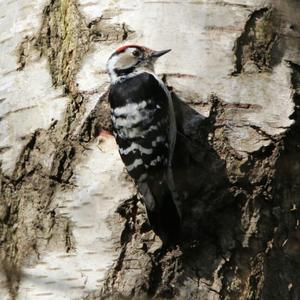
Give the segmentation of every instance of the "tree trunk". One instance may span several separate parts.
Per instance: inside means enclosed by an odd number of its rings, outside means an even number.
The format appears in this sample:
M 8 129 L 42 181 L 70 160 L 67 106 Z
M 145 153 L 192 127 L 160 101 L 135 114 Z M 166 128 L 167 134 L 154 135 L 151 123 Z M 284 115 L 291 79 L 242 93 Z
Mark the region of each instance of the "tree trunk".
M 300 197 L 300 5 L 298 0 L 143 1 L 57 0 L 11 1 L 1 3 L 0 63 L 1 67 L 0 124 L 1 193 L 0 210 L 0 299 L 38 300 L 45 299 L 143 299 L 147 298 L 204 299 L 300 299 Z M 99 132 L 111 129 L 107 92 L 109 84 L 105 64 L 111 52 L 123 43 L 139 44 L 159 50 L 169 48 L 174 50 L 157 63 L 157 71 L 171 90 L 175 107 L 178 131 L 173 168 L 176 184 L 182 203 L 182 236 L 180 244 L 172 249 L 165 249 L 148 224 L 143 204 L 120 159 L 114 139 Z

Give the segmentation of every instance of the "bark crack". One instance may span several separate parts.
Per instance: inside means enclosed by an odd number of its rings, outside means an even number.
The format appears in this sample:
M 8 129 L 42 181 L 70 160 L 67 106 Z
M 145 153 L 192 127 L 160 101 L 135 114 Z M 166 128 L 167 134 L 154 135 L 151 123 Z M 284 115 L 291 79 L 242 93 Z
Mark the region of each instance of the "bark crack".
M 230 75 L 236 76 L 247 70 L 252 70 L 254 65 L 258 72 L 271 70 L 273 66 L 279 63 L 282 57 L 282 55 L 278 48 L 278 41 L 279 37 L 276 30 L 278 21 L 274 10 L 269 7 L 263 7 L 251 13 L 246 23 L 243 31 L 239 38 L 237 39 L 233 50 L 235 57 L 235 71 Z

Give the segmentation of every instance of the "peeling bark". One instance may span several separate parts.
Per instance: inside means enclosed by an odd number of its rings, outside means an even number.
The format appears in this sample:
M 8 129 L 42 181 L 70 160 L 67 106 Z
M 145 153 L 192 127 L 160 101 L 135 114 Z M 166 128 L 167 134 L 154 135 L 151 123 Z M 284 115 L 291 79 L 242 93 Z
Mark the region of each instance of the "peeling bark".
M 178 1 L 148 1 L 140 2 L 118 1 L 52 0 L 48 2 L 36 1 L 13 2 L 7 3 L 7 16 L 2 16 L 4 31 L 0 39 L 0 46 L 7 55 L 7 61 L 2 60 L 0 105 L 1 109 L 0 180 L 1 184 L 0 219 L 0 299 L 140 299 L 149 298 L 168 299 L 298 299 L 300 295 L 299 268 L 299 167 L 300 43 L 300 6 L 296 0 L 280 1 Z M 174 161 L 175 183 L 182 199 L 183 233 L 181 243 L 172 249 L 165 249 L 148 224 L 143 204 L 122 165 L 113 138 L 98 137 L 102 129 L 111 130 L 107 93 L 108 83 L 105 66 L 108 55 L 116 46 L 128 40 L 155 48 L 170 46 L 175 52 L 158 66 L 158 71 L 171 91 L 175 108 L 178 132 Z M 17 6 L 17 22 L 11 17 L 15 12 Z

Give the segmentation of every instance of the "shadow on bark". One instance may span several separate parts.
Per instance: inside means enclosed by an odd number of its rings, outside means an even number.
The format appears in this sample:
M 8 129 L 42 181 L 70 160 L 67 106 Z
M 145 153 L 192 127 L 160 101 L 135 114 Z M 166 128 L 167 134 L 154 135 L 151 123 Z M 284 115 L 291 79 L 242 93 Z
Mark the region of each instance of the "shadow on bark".
M 237 239 L 242 235 L 241 228 L 241 212 L 239 206 L 239 201 L 246 200 L 243 193 L 238 193 L 233 189 L 227 174 L 226 160 L 220 157 L 214 147 L 215 129 L 220 127 L 224 109 L 222 101 L 212 94 L 210 99 L 211 107 L 209 116 L 206 118 L 179 99 L 174 92 L 172 96 L 176 114 L 177 128 L 178 132 L 173 166 L 176 186 L 181 196 L 183 213 L 181 250 L 182 254 L 181 261 L 184 272 L 182 277 L 183 281 L 190 277 L 206 278 L 208 283 L 213 280 L 212 275 L 229 251 L 235 248 Z M 217 293 L 212 286 L 211 291 Z M 163 293 L 159 296 L 168 296 Z
M 226 162 L 218 154 L 213 147 L 213 140 L 214 130 L 217 126 L 217 120 L 222 113 L 223 108 L 219 99 L 213 95 L 211 98 L 212 105 L 209 117 L 207 119 L 182 101 L 173 92 L 173 99 L 175 107 L 178 131 L 174 160 L 174 174 L 177 188 L 181 196 L 183 212 L 183 241 L 203 240 L 203 235 L 214 236 L 219 240 L 218 233 L 221 223 L 227 223 L 222 216 L 226 216 L 226 211 L 232 202 L 233 197 L 229 191 L 230 183 L 227 175 Z M 230 207 L 231 223 L 233 223 L 232 216 L 232 207 Z

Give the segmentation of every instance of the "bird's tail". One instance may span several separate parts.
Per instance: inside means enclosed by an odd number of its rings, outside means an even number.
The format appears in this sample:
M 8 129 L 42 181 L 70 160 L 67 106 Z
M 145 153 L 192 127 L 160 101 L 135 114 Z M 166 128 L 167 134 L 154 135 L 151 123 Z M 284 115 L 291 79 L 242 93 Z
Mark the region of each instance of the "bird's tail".
M 177 244 L 179 240 L 181 231 L 181 222 L 180 213 L 177 206 L 175 205 L 176 201 L 174 198 L 174 194 L 171 190 L 166 179 L 159 182 L 152 180 L 147 181 L 139 184 L 139 190 L 142 195 L 144 199 L 145 204 L 149 221 L 154 231 L 162 240 L 165 245 Z

